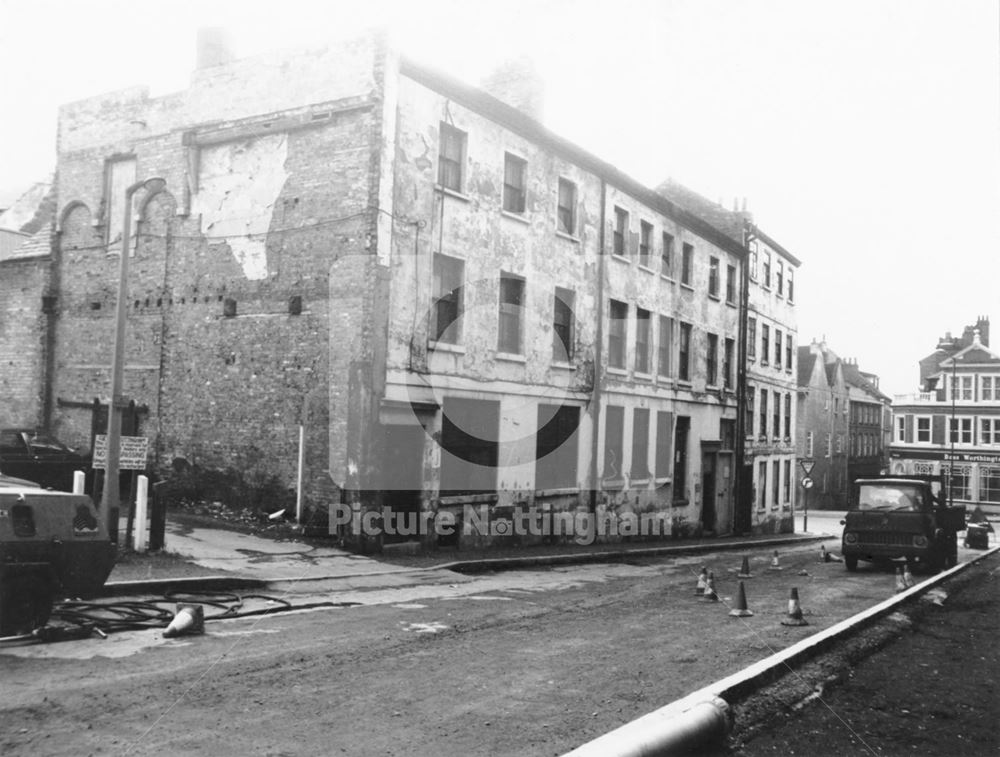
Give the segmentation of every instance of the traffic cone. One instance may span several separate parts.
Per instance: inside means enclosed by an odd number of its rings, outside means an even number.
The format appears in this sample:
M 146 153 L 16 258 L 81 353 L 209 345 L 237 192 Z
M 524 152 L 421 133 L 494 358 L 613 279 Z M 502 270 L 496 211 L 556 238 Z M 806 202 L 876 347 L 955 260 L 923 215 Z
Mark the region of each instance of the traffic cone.
M 905 588 L 911 588 L 915 583 L 913 576 L 910 569 L 909 563 L 905 563 L 903 570 L 903 581 Z
M 787 626 L 804 626 L 809 624 L 804 620 L 799 601 L 797 588 L 793 587 L 790 592 L 790 596 L 788 606 L 788 614 L 786 618 L 780 624 Z
M 752 616 L 754 613 L 748 609 L 746 596 L 744 582 L 740 581 L 738 586 L 738 590 L 736 606 L 729 612 L 729 615 L 735 617 L 743 617 Z
M 750 570 L 749 560 L 747 556 L 744 555 L 741 568 L 738 574 L 738 578 L 744 579 L 747 578 L 751 578 L 752 574 Z
M 178 604 L 175 616 L 163 633 L 163 638 L 171 638 L 183 635 L 204 633 L 204 613 L 202 605 Z
M 779 558 L 778 551 L 774 550 L 773 556 L 770 565 L 768 569 L 774 571 L 783 570 L 779 563 Z
M 695 591 L 695 596 L 703 596 L 706 588 L 708 576 L 707 568 L 703 567 L 699 574 Z
M 702 596 L 702 600 L 716 602 L 720 600 L 716 592 L 714 577 L 714 572 L 709 572 L 706 581 L 704 592 Z
M 906 590 L 907 586 L 906 585 L 902 567 L 897 566 L 896 571 L 895 590 L 896 594 Z

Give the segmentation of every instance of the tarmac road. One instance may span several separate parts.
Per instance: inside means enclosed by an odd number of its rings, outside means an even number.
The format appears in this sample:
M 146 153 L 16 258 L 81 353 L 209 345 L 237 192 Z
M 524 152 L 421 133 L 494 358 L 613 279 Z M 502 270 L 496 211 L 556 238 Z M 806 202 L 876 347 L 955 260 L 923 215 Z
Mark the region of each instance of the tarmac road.
M 1 649 L 0 750 L 4 755 L 157 754 L 269 754 L 436 755 L 558 754 L 772 653 L 893 594 L 894 575 L 871 570 L 848 575 L 840 563 L 820 563 L 818 542 L 783 551 L 779 571 L 770 571 L 771 549 L 749 552 L 754 577 L 744 583 L 753 618 L 730 618 L 742 553 L 720 552 L 681 558 L 641 558 L 625 563 L 464 576 L 441 571 L 433 577 L 391 575 L 293 586 L 292 602 L 360 602 L 359 606 L 208 623 L 206 635 L 164 641 L 159 631 L 128 632 L 101 639 Z M 694 597 L 695 575 L 704 563 L 715 572 L 721 603 Z M 782 627 L 791 586 L 798 588 L 809 627 Z

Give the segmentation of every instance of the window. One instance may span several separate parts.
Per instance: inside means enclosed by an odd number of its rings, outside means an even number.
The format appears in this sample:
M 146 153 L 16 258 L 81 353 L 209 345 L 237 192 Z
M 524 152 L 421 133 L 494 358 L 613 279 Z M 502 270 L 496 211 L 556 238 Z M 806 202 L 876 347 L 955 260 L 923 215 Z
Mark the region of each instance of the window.
M 792 401 L 792 396 L 790 393 L 785 395 L 785 407 L 784 430 L 784 435 L 786 439 L 791 440 Z
M 498 344 L 498 351 L 510 354 L 521 354 L 522 348 L 522 317 L 524 301 L 524 290 L 525 282 L 523 278 L 506 272 L 501 272 L 500 289 Z
M 724 343 L 723 378 L 723 384 L 726 389 L 731 389 L 733 385 L 733 363 L 735 344 L 735 340 L 727 338 Z
M 457 344 L 460 340 L 460 327 L 463 307 L 464 260 L 440 254 L 435 254 L 433 263 L 434 315 L 433 339 L 439 342 Z
M 708 289 L 709 295 L 716 298 L 719 296 L 720 276 L 720 263 L 718 258 L 714 257 L 710 257 L 709 264 L 709 276 Z
M 951 397 L 959 401 L 969 401 L 973 399 L 973 376 L 966 375 L 960 376 L 949 376 L 949 385 L 951 389 Z
M 780 475 L 781 461 L 775 459 L 772 463 L 772 490 L 773 494 L 772 499 L 772 506 L 777 507 L 780 503 L 780 496 L 781 492 L 780 485 Z
M 780 440 L 782 427 L 781 422 L 781 396 L 779 392 L 773 392 L 773 397 L 774 401 L 773 408 L 773 437 Z
M 768 358 L 770 350 L 770 332 L 768 324 L 761 324 L 761 362 L 764 366 L 768 364 Z
M 678 379 L 682 381 L 690 381 L 690 376 L 689 363 L 692 325 L 680 322 L 678 353 Z
M 843 453 L 843 440 L 842 435 L 837 434 L 836 439 L 836 452 L 838 455 Z
M 574 306 L 575 294 L 572 290 L 556 287 L 554 295 L 553 320 L 553 361 L 571 363 L 574 353 Z
M 942 464 L 941 468 L 941 472 L 945 477 L 945 484 L 950 497 L 956 500 L 964 500 L 968 501 L 972 499 L 971 487 L 972 479 L 972 471 L 971 466 Z
M 973 444 L 973 418 L 949 418 L 950 436 L 951 443 L 968 444 Z
M 122 157 L 105 162 L 105 201 L 106 241 L 109 245 L 115 242 L 120 242 L 123 234 L 126 189 L 136 182 L 136 159 L 132 157 Z M 131 230 L 124 232 L 130 234 Z M 133 219 L 137 218 L 133 213 Z
M 790 504 L 791 500 L 791 461 L 786 459 L 783 463 L 783 502 L 786 504 Z
M 634 481 L 648 479 L 650 474 L 648 461 L 649 445 L 649 409 L 637 408 L 633 410 L 632 443 L 632 449 L 630 478 Z
M 568 488 L 577 486 L 578 434 L 580 408 L 571 406 L 540 404 L 537 409 L 537 423 L 535 469 L 535 489 L 543 489 Z
M 727 265 L 726 280 L 726 302 L 729 304 L 736 304 L 736 267 L 732 265 Z
M 510 153 L 505 153 L 505 162 L 503 196 L 503 210 L 512 213 L 521 214 L 525 212 L 526 204 L 526 161 Z
M 736 437 L 735 420 L 723 418 L 719 422 L 719 430 L 720 448 L 723 450 L 734 450 Z
M 749 247 L 750 251 L 748 263 L 749 267 L 749 278 L 754 281 L 757 281 L 758 261 L 759 254 L 758 251 L 758 245 L 756 241 L 751 241 Z
M 748 359 L 756 359 L 756 342 L 757 320 L 753 317 L 749 317 L 748 322 L 748 334 L 747 343 Z
M 764 286 L 770 288 L 771 286 L 771 256 L 770 252 L 764 252 L 763 259 L 763 282 Z
M 673 277 L 673 270 L 674 238 L 671 234 L 663 231 L 662 238 L 661 265 L 661 274 L 669 278 Z
M 931 443 L 931 416 L 918 416 L 916 419 L 916 443 Z
M 760 461 L 758 471 L 758 505 L 760 509 L 765 509 L 767 505 L 767 475 L 768 467 L 766 461 Z
M 839 413 L 840 409 L 840 398 L 838 397 L 834 399 L 834 414 Z
M 673 490 L 673 501 L 677 502 L 686 500 L 686 479 L 688 452 L 688 439 L 690 428 L 690 416 L 678 416 L 676 421 L 674 453 Z
M 623 453 L 624 411 L 622 407 L 608 405 L 606 409 L 605 440 L 605 450 L 603 476 L 605 480 L 617 481 L 623 479 L 622 457 Z
M 659 328 L 658 361 L 657 371 L 660 376 L 667 377 L 671 376 L 672 339 L 673 323 L 672 318 L 660 315 L 659 318 Z
M 784 292 L 784 268 L 783 261 L 779 260 L 778 259 L 776 267 L 776 288 L 778 296 L 783 296 Z
M 793 277 L 794 269 L 790 267 L 787 270 L 786 280 L 787 278 L 787 300 L 790 304 L 794 302 L 794 281 Z
M 462 192 L 463 168 L 467 137 L 466 133 L 442 121 L 440 125 L 440 137 L 438 183 L 442 187 L 457 192 Z
M 687 243 L 682 243 L 682 260 L 681 283 L 687 285 L 691 286 L 692 278 L 693 254 L 694 251 L 693 246 Z
M 1000 467 L 982 466 L 979 469 L 979 497 L 980 501 L 994 503 L 1000 503 Z
M 718 383 L 718 372 L 717 368 L 718 354 L 718 336 L 710 333 L 707 336 L 706 372 L 706 384 L 712 387 Z
M 614 207 L 615 221 L 615 226 L 613 236 L 613 254 L 618 256 L 625 257 L 627 249 L 627 237 L 629 225 L 629 213 L 620 207 Z
M 628 304 L 614 300 L 610 300 L 609 307 L 609 328 L 608 361 L 610 367 L 622 369 L 626 368 L 625 353 L 628 312 Z
M 768 422 L 768 391 L 762 388 L 760 391 L 760 406 L 759 415 L 760 421 L 759 426 L 760 430 L 759 435 L 761 439 L 765 439 L 767 436 Z
M 658 410 L 656 418 L 655 474 L 657 478 L 665 478 L 670 476 L 671 457 L 670 444 L 672 432 L 672 413 Z
M 650 371 L 650 311 L 637 307 L 636 326 L 635 351 L 635 371 L 638 373 L 648 374 Z
M 561 177 L 558 184 L 557 219 L 557 229 L 561 232 L 571 236 L 575 234 L 576 198 L 577 189 L 575 184 Z
M 980 399 L 983 401 L 995 401 L 1000 400 L 1000 376 L 980 376 L 981 390 Z
M 441 496 L 491 493 L 496 491 L 499 427 L 499 401 L 492 401 L 444 397 L 441 438 Z
M 755 416 L 754 412 L 755 406 L 755 397 L 756 389 L 752 386 L 748 386 L 746 392 L 746 399 L 744 417 L 744 425 L 745 435 L 749 438 L 753 438 L 753 432 Z
M 782 333 L 780 329 L 775 329 L 774 334 L 774 344 L 775 348 L 774 357 L 775 367 L 780 370 L 782 366 Z
M 901 443 L 905 441 L 906 416 L 897 416 L 896 421 L 896 432 L 895 441 Z
M 785 344 L 785 371 L 791 372 L 793 368 L 793 345 L 792 336 L 790 333 L 786 335 Z
M 981 418 L 980 438 L 979 443 L 983 445 L 1000 445 L 1000 418 Z
M 651 268 L 652 263 L 651 258 L 653 226 L 645 221 L 640 221 L 640 228 L 639 257 L 639 264 L 647 268 Z
M 806 435 L 806 457 L 811 458 L 814 456 L 814 434 L 812 431 L 808 431 Z

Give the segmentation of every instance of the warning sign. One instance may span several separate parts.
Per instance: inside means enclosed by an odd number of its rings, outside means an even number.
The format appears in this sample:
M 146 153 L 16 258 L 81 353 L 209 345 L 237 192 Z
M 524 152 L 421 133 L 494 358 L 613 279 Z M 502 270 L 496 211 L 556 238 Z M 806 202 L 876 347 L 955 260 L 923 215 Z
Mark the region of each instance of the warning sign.
M 810 476 L 815 464 L 815 460 L 806 458 L 799 460 L 800 466 L 802 470 L 806 477 Z
M 148 437 L 121 436 L 120 443 L 119 470 L 145 470 L 147 464 L 148 446 Z M 92 468 L 105 470 L 107 461 L 107 435 L 95 435 L 94 451 Z

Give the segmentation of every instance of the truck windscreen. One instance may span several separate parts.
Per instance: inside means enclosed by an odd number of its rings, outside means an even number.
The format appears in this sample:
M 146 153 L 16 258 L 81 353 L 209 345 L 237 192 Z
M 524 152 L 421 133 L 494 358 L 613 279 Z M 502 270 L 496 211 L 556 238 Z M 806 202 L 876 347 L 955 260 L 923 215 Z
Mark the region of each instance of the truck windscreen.
M 919 487 L 902 485 L 880 485 L 864 484 L 860 486 L 858 508 L 863 511 L 920 511 L 924 509 L 924 493 Z

